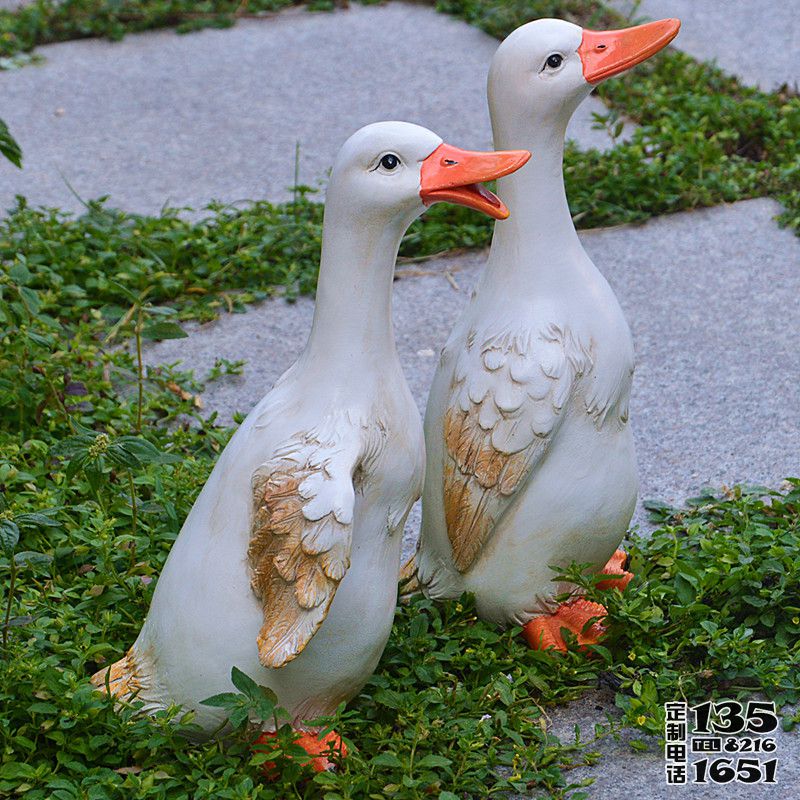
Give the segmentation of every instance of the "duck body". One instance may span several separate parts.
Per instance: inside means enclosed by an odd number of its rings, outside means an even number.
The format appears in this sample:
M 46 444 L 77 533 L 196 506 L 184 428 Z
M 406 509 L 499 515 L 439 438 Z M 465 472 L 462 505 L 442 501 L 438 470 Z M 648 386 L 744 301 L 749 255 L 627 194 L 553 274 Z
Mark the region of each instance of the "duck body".
M 340 382 L 321 387 L 316 377 L 300 366 L 292 368 L 246 419 L 225 450 L 186 521 L 157 585 L 148 618 L 131 652 L 140 672 L 152 681 L 138 696 L 150 711 L 174 703 L 194 711 L 199 725 L 209 731 L 225 720 L 223 710 L 201 705 L 201 700 L 230 689 L 230 672 L 233 665 L 276 692 L 281 704 L 297 722 L 333 712 L 340 703 L 356 694 L 377 665 L 391 628 L 396 598 L 395 590 L 404 521 L 419 493 L 425 461 L 420 418 L 397 363 L 388 363 L 369 382 L 342 373 Z M 248 556 L 252 535 L 253 503 L 249 487 L 260 476 L 302 478 L 319 473 L 320 469 L 352 471 L 358 462 L 358 475 L 353 484 L 352 539 L 348 568 L 339 585 L 322 625 L 300 654 L 279 669 L 263 667 L 256 645 L 266 611 L 251 587 L 252 569 Z M 297 405 L 297 397 L 314 397 L 313 404 Z
M 419 579 L 431 597 L 455 597 L 465 590 L 474 593 L 480 617 L 501 624 L 523 624 L 552 607 L 552 597 L 569 588 L 553 582 L 552 566 L 568 566 L 570 562 L 604 564 L 619 544 L 634 510 L 638 488 L 636 458 L 627 409 L 634 363 L 632 339 L 621 309 L 608 284 L 585 255 L 581 259 L 583 276 L 578 291 L 537 296 L 511 287 L 502 294 L 492 280 L 490 267 L 445 345 L 431 391 L 425 421 L 429 476 L 423 496 L 425 544 L 418 554 Z M 467 569 L 459 570 L 471 557 L 468 543 L 456 548 L 447 532 L 480 539 L 480 500 L 492 526 Z M 506 487 L 495 489 L 507 474 Z
M 554 570 L 574 562 L 602 568 L 622 540 L 634 510 L 638 489 L 637 466 L 628 410 L 634 363 L 633 339 L 616 296 L 580 244 L 567 203 L 562 168 L 565 132 L 571 115 L 592 89 L 591 80 L 610 77 L 659 49 L 677 33 L 677 20 L 604 34 L 588 31 L 565 21 L 542 19 L 517 28 L 500 46 L 491 65 L 487 90 L 496 146 L 529 148 L 533 156 L 523 169 L 498 181 L 498 194 L 510 209 L 510 219 L 497 222 L 485 271 L 443 350 L 425 413 L 427 460 L 420 539 L 416 557 L 417 579 L 427 596 L 442 599 L 473 591 L 480 617 L 501 624 L 525 624 L 537 615 L 553 612 L 556 596 L 572 587 L 554 581 Z
M 225 723 L 225 710 L 202 704 L 208 697 L 232 690 L 231 673 L 233 666 L 274 691 L 296 729 L 332 711 L 359 691 L 376 667 L 391 630 L 396 602 L 402 530 L 410 508 L 421 493 L 425 461 L 422 423 L 398 361 L 391 319 L 391 295 L 396 256 L 404 231 L 429 203 L 445 198 L 496 216 L 508 213 L 500 201 L 475 183 L 504 175 L 527 161 L 529 153 L 473 153 L 448 146 L 431 131 L 405 122 L 386 122 L 363 127 L 344 144 L 336 160 L 326 196 L 321 263 L 312 330 L 302 355 L 247 417 L 223 451 L 174 544 L 154 592 L 151 607 L 138 638 L 124 658 L 93 676 L 92 682 L 121 700 L 142 700 L 146 714 L 175 704 L 193 712 L 202 732 L 210 734 Z

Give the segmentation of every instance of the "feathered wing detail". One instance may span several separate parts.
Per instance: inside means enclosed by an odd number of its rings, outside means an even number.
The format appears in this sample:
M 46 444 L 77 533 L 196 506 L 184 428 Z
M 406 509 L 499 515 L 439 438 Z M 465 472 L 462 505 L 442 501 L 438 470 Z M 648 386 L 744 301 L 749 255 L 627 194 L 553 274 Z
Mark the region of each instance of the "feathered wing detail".
M 591 370 L 593 364 L 590 349 L 560 327 L 552 325 L 545 331 L 537 334 L 508 332 L 490 337 L 478 344 L 474 331 L 469 334 L 466 347 L 456 362 L 450 398 L 444 422 L 445 458 L 443 478 L 445 518 L 455 566 L 462 573 L 468 571 L 490 538 L 493 529 L 519 489 L 542 459 L 564 415 L 564 409 L 573 394 L 578 379 Z
M 251 588 L 263 605 L 264 620 L 257 639 L 260 661 L 265 667 L 279 668 L 299 655 L 324 621 L 337 589 L 349 566 L 355 493 L 353 481 L 359 458 L 360 447 L 349 447 L 333 437 L 311 433 L 299 437 L 281 450 L 274 458 L 257 469 L 252 478 L 253 510 L 248 558 L 251 574 Z

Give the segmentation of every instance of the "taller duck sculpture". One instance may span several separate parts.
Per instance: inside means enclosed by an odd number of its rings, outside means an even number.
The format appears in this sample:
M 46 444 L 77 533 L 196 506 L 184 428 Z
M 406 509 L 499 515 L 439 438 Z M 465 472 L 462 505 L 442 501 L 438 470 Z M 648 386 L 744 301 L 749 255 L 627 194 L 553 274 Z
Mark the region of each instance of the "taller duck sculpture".
M 139 699 L 148 714 L 173 704 L 195 712 L 195 722 L 208 733 L 225 723 L 225 711 L 201 704 L 206 697 L 231 690 L 232 666 L 272 689 L 299 729 L 306 721 L 331 712 L 361 689 L 376 666 L 389 635 L 394 614 L 403 524 L 423 482 L 424 450 L 421 421 L 399 364 L 391 321 L 391 294 L 396 253 L 405 230 L 430 204 L 442 200 L 465 205 L 499 219 L 508 215 L 504 205 L 478 183 L 505 175 L 528 161 L 529 152 L 481 153 L 452 148 L 427 129 L 400 121 L 369 125 L 355 133 L 339 151 L 327 189 L 320 272 L 312 330 L 302 355 L 245 419 L 218 460 L 178 536 L 159 579 L 143 629 L 124 658 L 93 676 L 93 683 L 123 700 Z
M 596 84 L 641 62 L 667 45 L 679 31 L 679 20 L 669 19 L 623 30 L 594 32 L 562 20 L 540 19 L 518 28 L 499 46 L 488 77 L 488 96 L 496 148 L 529 148 L 533 157 L 524 168 L 498 182 L 497 192 L 511 211 L 510 221 L 496 227 L 483 278 L 444 346 L 425 414 L 427 462 L 421 534 L 416 560 L 417 578 L 428 597 L 451 598 L 466 590 L 474 593 L 480 617 L 501 624 L 524 624 L 556 610 L 554 596 L 570 588 L 554 581 L 550 566 L 589 562 L 602 568 L 623 538 L 635 507 L 638 487 L 636 457 L 627 411 L 635 360 L 631 335 L 615 294 L 585 252 L 576 234 L 565 195 L 562 166 L 565 131 L 572 114 Z M 558 622 L 578 633 L 603 607 L 579 601 L 564 609 Z

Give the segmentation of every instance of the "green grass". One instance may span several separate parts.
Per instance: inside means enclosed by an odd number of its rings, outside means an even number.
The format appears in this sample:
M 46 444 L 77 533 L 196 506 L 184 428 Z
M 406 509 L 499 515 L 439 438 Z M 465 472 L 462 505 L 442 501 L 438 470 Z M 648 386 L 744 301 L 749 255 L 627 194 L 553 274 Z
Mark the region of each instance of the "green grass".
M 297 0 L 208 0 L 198 2 L 187 0 L 37 0 L 21 9 L 0 11 L 0 56 L 11 57 L 29 50 L 38 45 L 76 39 L 101 36 L 116 40 L 123 38 L 125 34 L 163 27 L 177 27 L 179 31 L 186 32 L 204 27 L 228 27 L 243 15 L 278 11 L 286 7 L 299 4 Z M 332 3 L 321 2 L 316 7 L 332 7 Z
M 329 721 L 352 743 L 352 754 L 337 773 L 312 777 L 286 762 L 280 783 L 264 785 L 248 744 L 253 732 L 244 727 L 227 743 L 193 744 L 181 735 L 192 720 L 178 721 L 176 709 L 153 722 L 126 710 L 119 714 L 89 689 L 88 675 L 121 655 L 136 637 L 165 557 L 230 431 L 199 415 L 195 400 L 204 383 L 238 367 L 220 362 L 212 375 L 193 377 L 163 367 L 145 372 L 135 354 L 142 339 L 179 336 L 178 319 L 208 319 L 280 290 L 290 297 L 315 290 L 322 210 L 314 194 L 301 190 L 295 204 L 210 205 L 203 220 L 192 222 L 170 210 L 155 218 L 125 214 L 93 201 L 81 217 L 28 207 L 23 200 L 0 224 L 0 648 L 0 795 L 40 798 L 166 798 L 436 798 L 450 800 L 537 789 L 551 797 L 581 796 L 570 777 L 574 765 L 593 761 L 594 738 L 617 734 L 613 726 L 582 734 L 581 744 L 557 741 L 548 730 L 546 710 L 598 685 L 613 687 L 622 723 L 658 736 L 663 728 L 662 702 L 764 692 L 780 704 L 799 700 L 800 661 L 800 483 L 792 481 L 782 493 L 738 489 L 694 499 L 683 510 L 653 506 L 661 527 L 653 537 L 630 543 L 635 579 L 626 593 L 603 593 L 612 624 L 609 638 L 592 652 L 545 655 L 527 650 L 516 631 L 501 633 L 476 620 L 469 598 L 435 606 L 423 600 L 398 610 L 394 630 L 378 670 L 362 694 Z M 641 124 L 632 141 L 606 153 L 567 151 L 565 169 L 573 215 L 581 227 L 645 219 L 657 214 L 754 196 L 775 196 L 785 204 L 784 221 L 800 233 L 800 101 L 789 92 L 765 95 L 674 51 L 601 88 L 612 131 L 621 112 Z M 39 43 L 92 35 L 113 36 L 152 27 L 230 24 L 235 10 L 274 10 L 290 2 L 121 2 L 78 0 L 40 2 L 21 12 L 0 12 L 0 53 L 13 57 Z M 618 23 L 614 15 L 586 1 L 505 3 L 480 1 L 437 5 L 499 37 L 535 15 L 554 14 L 599 27 Z M 492 223 L 463 209 L 438 206 L 412 227 L 401 252 L 414 257 L 488 243 Z M 278 750 L 292 751 L 287 735 Z

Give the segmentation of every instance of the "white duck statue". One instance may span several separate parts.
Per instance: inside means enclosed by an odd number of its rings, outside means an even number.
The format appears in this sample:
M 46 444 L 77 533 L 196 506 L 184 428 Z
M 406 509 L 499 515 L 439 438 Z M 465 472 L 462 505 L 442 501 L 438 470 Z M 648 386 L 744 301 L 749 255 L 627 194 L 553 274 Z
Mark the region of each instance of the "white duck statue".
M 351 136 L 339 152 L 327 188 L 320 271 L 312 329 L 303 353 L 245 419 L 219 458 L 175 542 L 157 584 L 147 618 L 135 643 L 120 661 L 96 673 L 91 682 L 121 699 L 142 701 L 145 714 L 176 704 L 195 713 L 195 721 L 207 734 L 225 724 L 225 711 L 200 702 L 215 694 L 231 691 L 232 666 L 273 690 L 299 730 L 305 721 L 330 713 L 360 690 L 375 668 L 389 636 L 395 608 L 402 533 L 407 513 L 422 491 L 425 449 L 421 421 L 398 360 L 391 319 L 391 295 L 396 254 L 405 229 L 432 203 L 446 199 L 503 219 L 509 213 L 501 202 L 478 183 L 506 175 L 526 162 L 530 153 L 469 152 L 448 145 L 428 129 L 399 121 L 368 125 Z
M 540 19 L 517 28 L 499 47 L 489 69 L 488 96 L 496 148 L 527 148 L 533 155 L 526 167 L 498 182 L 497 192 L 512 213 L 508 222 L 497 224 L 484 274 L 443 349 L 425 413 L 427 460 L 421 533 L 416 559 L 416 579 L 431 598 L 452 598 L 467 590 L 475 594 L 478 616 L 502 625 L 531 623 L 526 632 L 535 645 L 564 647 L 559 627 L 567 627 L 586 642 L 597 638 L 599 625 L 582 630 L 592 617 L 604 615 L 604 607 L 577 598 L 559 608 L 552 598 L 571 588 L 553 580 L 551 565 L 564 567 L 573 562 L 603 567 L 621 542 L 634 511 L 638 488 L 637 467 L 627 409 L 635 360 L 631 334 L 614 293 L 583 249 L 573 225 L 565 193 L 562 164 L 565 133 L 571 115 L 596 84 L 639 63 L 667 45 L 679 31 L 679 20 L 669 19 L 622 30 L 596 32 L 556 19 Z M 625 555 L 620 550 L 607 568 L 621 587 L 631 576 L 620 567 Z

